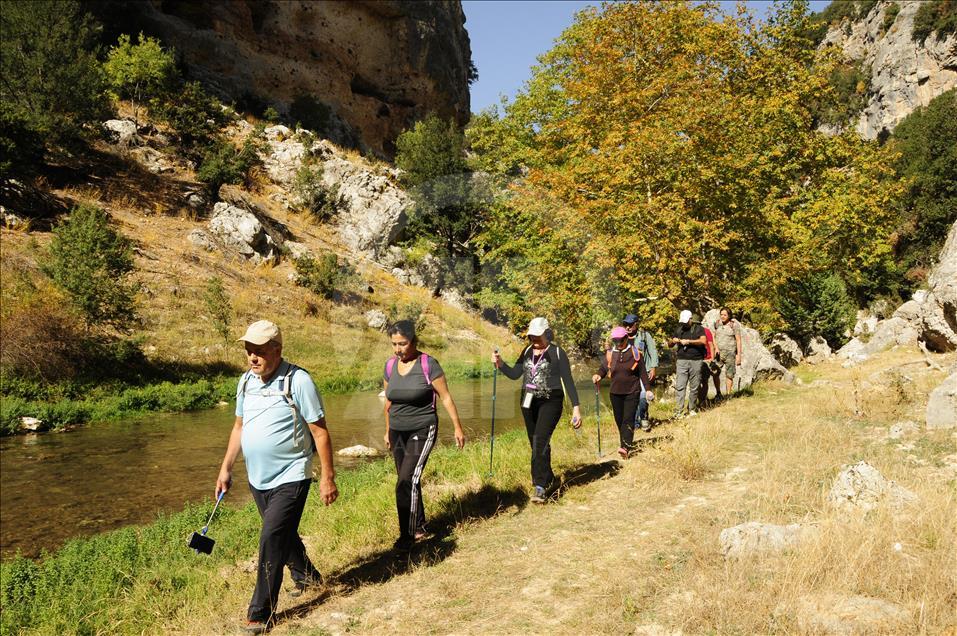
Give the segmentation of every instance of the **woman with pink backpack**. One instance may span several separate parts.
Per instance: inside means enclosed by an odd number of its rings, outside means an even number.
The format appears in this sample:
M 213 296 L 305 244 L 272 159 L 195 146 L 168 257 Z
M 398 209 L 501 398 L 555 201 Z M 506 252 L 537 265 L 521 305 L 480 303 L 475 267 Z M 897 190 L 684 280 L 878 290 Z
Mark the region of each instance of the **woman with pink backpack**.
M 387 449 L 391 450 L 398 475 L 396 486 L 396 501 L 400 533 L 394 547 L 400 551 L 409 551 L 414 543 L 427 537 L 426 522 L 422 499 L 421 476 L 437 437 L 438 419 L 435 403 L 440 400 L 452 421 L 456 443 L 459 449 L 464 447 L 465 437 L 454 402 L 448 388 L 444 373 L 437 360 L 418 350 L 414 323 L 404 319 L 390 326 L 387 330 L 395 354 L 386 363 L 383 377 L 386 401 L 384 410 L 386 426 L 384 441 Z
M 612 347 L 606 352 L 599 369 L 591 378 L 596 387 L 607 374 L 610 381 L 610 398 L 615 419 L 619 431 L 620 445 L 618 452 L 622 459 L 626 459 L 634 448 L 634 424 L 641 394 L 644 388 L 649 396 L 653 395 L 650 391 L 650 381 L 646 372 L 643 356 L 639 348 L 629 341 L 627 329 L 617 325 L 611 332 Z

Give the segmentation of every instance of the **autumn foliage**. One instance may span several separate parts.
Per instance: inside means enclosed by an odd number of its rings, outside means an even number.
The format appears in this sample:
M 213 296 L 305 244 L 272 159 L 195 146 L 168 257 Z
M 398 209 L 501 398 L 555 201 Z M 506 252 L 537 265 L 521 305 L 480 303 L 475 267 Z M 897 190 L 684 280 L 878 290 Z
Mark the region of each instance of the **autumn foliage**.
M 892 270 L 892 206 L 901 186 L 890 178 L 888 150 L 849 133 L 832 137 L 817 131 L 820 108 L 834 97 L 828 78 L 838 60 L 828 52 L 819 52 L 801 35 L 807 27 L 806 7 L 799 3 L 783 5 L 764 23 L 744 12 L 720 18 L 716 3 L 628 2 L 583 11 L 539 62 L 525 88 L 498 118 L 492 112 L 476 117 L 467 134 L 478 168 L 512 176 L 509 194 L 498 203 L 482 238 L 485 265 L 498 268 L 506 287 L 490 295 L 509 315 L 545 314 L 563 324 L 566 337 L 584 344 L 592 327 L 639 306 L 645 325 L 660 328 L 673 322 L 679 308 L 703 309 L 726 303 L 766 328 L 788 327 L 780 302 L 791 284 L 821 272 L 838 272 L 852 294 L 875 295 Z

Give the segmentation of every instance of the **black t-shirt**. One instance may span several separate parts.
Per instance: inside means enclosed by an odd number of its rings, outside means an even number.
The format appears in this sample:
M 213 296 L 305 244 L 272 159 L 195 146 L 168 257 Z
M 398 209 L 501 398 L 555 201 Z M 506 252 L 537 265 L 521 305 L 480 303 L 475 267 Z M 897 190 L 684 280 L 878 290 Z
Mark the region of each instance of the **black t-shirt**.
M 401 375 L 398 370 L 399 362 L 397 361 L 392 370 L 391 377 L 383 376 L 388 383 L 386 397 L 391 403 L 389 410 L 389 429 L 401 431 L 415 430 L 437 422 L 437 415 L 434 404 L 435 397 L 433 389 L 426 381 L 420 355 L 406 375 Z M 444 372 L 438 361 L 429 356 L 429 373 L 432 381 L 442 376 Z
M 702 344 L 692 344 L 684 345 L 678 344 L 676 357 L 680 360 L 704 360 L 706 353 L 706 345 Z M 696 340 L 706 336 L 703 327 L 699 324 L 679 324 L 679 326 L 672 336 L 675 338 L 689 340 Z

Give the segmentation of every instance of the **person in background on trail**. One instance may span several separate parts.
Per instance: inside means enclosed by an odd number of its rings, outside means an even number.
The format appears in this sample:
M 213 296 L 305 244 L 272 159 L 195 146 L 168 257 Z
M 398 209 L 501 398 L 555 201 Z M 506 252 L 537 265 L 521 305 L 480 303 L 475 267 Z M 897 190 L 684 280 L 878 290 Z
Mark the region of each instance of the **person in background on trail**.
M 705 326 L 701 325 L 704 331 L 706 340 L 706 352 L 701 367 L 701 380 L 698 393 L 698 404 L 706 404 L 708 400 L 709 385 L 713 382 L 716 390 L 715 401 L 720 400 L 722 396 L 720 384 L 720 368 L 717 367 L 716 360 L 717 352 L 712 330 Z
M 607 374 L 610 381 L 610 397 L 615 419 L 619 432 L 620 446 L 617 453 L 625 460 L 634 448 L 634 425 L 640 395 L 650 384 L 645 368 L 642 354 L 634 344 L 629 342 L 628 333 L 624 327 L 618 326 L 611 331 L 612 348 L 607 351 L 598 371 L 591 378 L 596 387 Z
M 716 358 L 719 376 L 722 367 L 725 371 L 727 387 L 726 395 L 730 396 L 733 389 L 733 383 L 736 372 L 736 367 L 741 365 L 742 355 L 742 345 L 740 323 L 734 319 L 730 309 L 723 307 L 719 313 L 720 319 L 715 325 L 715 340 L 718 351 Z
M 439 399 L 452 421 L 457 448 L 462 449 L 466 441 L 454 401 L 449 391 L 443 369 L 436 359 L 418 350 L 414 323 L 402 319 L 386 329 L 395 355 L 386 362 L 383 379 L 386 399 L 384 413 L 386 427 L 384 438 L 386 448 L 391 450 L 398 475 L 396 486 L 396 504 L 400 533 L 394 547 L 400 551 L 408 551 L 414 543 L 427 537 L 426 523 L 420 478 L 437 437 L 438 418 L 435 402 Z
M 492 362 L 507 377 L 513 380 L 523 378 L 522 395 L 522 412 L 531 449 L 531 471 L 533 490 L 530 500 L 534 503 L 544 503 L 547 495 L 554 485 L 555 475 L 552 469 L 550 440 L 563 411 L 565 391 L 573 406 L 572 424 L 576 429 L 581 427 L 580 405 L 567 354 L 562 348 L 552 342 L 552 334 L 547 319 L 537 316 L 530 322 L 527 332 L 529 343 L 513 366 L 506 364 L 497 352 L 493 353 Z
M 698 391 L 701 380 L 701 363 L 705 356 L 706 344 L 706 337 L 703 329 L 700 324 L 692 322 L 692 312 L 688 310 L 682 310 L 679 316 L 679 325 L 669 342 L 671 346 L 677 347 L 676 360 L 676 374 L 675 379 L 676 401 L 674 417 L 679 418 L 683 416 L 686 388 L 688 400 L 688 415 L 692 416 L 696 415 Z
M 654 399 L 651 389 L 655 379 L 658 362 L 658 353 L 654 338 L 648 331 L 640 328 L 636 314 L 629 314 L 624 317 L 622 324 L 628 332 L 629 341 L 637 346 L 642 355 L 649 381 L 640 394 L 638 411 L 636 417 L 635 425 L 640 427 L 645 431 L 650 430 L 651 426 L 649 415 L 649 402 Z
M 250 325 L 240 341 L 244 342 L 249 369 L 241 378 L 237 389 L 235 419 L 215 488 L 217 497 L 231 487 L 233 466 L 241 449 L 244 457 L 250 489 L 262 519 L 256 584 L 247 612 L 246 633 L 264 633 L 273 625 L 284 567 L 288 565 L 295 585 L 289 596 L 300 596 L 307 588 L 321 585 L 322 578 L 307 556 L 298 528 L 312 481 L 314 454 L 318 453 L 321 466 L 319 497 L 323 504 L 331 505 L 338 496 L 333 465 L 332 444 L 325 420 L 322 400 L 308 372 L 284 360 L 282 356 L 282 333 L 273 322 L 262 320 Z

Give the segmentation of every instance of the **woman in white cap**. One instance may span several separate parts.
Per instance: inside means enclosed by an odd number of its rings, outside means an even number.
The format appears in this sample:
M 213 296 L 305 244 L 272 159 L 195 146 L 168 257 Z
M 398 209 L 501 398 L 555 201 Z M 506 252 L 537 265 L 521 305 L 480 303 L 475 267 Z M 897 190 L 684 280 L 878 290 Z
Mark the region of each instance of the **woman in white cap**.
M 612 348 L 607 351 L 599 369 L 591 378 L 596 387 L 607 374 L 610 381 L 610 398 L 617 427 L 619 431 L 620 445 L 618 452 L 622 459 L 627 458 L 634 446 L 634 424 L 639 402 L 643 387 L 651 387 L 645 367 L 643 356 L 638 347 L 628 339 L 629 333 L 624 327 L 618 326 L 611 331 Z
M 514 380 L 522 377 L 522 411 L 531 448 L 531 469 L 533 488 L 531 499 L 532 503 L 545 503 L 547 491 L 554 485 L 555 476 L 551 466 L 550 438 L 563 412 L 564 396 L 566 391 L 573 406 L 572 424 L 576 429 L 581 426 L 579 399 L 575 387 L 567 354 L 562 348 L 551 342 L 552 336 L 548 321 L 542 317 L 536 317 L 530 323 L 526 334 L 530 344 L 523 351 L 514 365 L 510 366 L 503 361 L 497 351 L 493 354 L 492 361 L 507 377 Z

